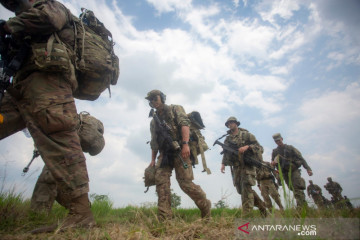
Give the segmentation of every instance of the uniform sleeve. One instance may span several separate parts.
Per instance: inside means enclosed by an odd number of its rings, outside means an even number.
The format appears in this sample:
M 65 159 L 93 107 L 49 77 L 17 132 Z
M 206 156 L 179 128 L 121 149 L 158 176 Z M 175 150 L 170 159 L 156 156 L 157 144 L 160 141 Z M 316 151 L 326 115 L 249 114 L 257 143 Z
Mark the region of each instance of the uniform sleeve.
M 159 148 L 157 141 L 157 135 L 155 129 L 156 129 L 155 126 L 155 121 L 152 119 L 150 123 L 150 127 L 151 137 L 150 145 L 152 150 L 158 152 Z
M 277 156 L 277 152 L 276 149 L 273 149 L 271 158 L 271 162 L 273 162 L 274 161 L 276 156 Z
M 173 110 L 176 116 L 176 124 L 179 126 L 189 126 L 190 128 L 190 120 L 187 115 L 183 107 L 179 105 L 173 105 Z
M 262 161 L 263 148 L 259 143 L 254 135 L 248 132 L 249 136 L 249 142 L 247 144 L 250 148 L 252 152 L 258 161 Z
M 69 20 L 68 10 L 61 4 L 55 1 L 46 1 L 48 2 L 36 3 L 33 6 L 33 7 L 15 17 L 11 18 L 7 21 L 7 25 L 11 31 L 15 35 L 21 34 L 40 35 L 49 35 L 53 33 L 62 29 Z
M 227 163 L 228 163 L 230 159 L 228 158 L 230 158 L 230 154 L 229 154 L 225 152 L 223 153 L 222 164 L 227 165 Z M 228 144 L 228 138 L 227 136 L 224 142 L 224 144 Z
M 291 147 L 291 148 L 293 152 L 293 153 L 297 159 L 298 160 L 299 160 L 301 164 L 306 170 L 311 171 L 312 171 L 310 167 L 307 163 L 305 159 L 303 157 L 299 150 L 292 146 Z

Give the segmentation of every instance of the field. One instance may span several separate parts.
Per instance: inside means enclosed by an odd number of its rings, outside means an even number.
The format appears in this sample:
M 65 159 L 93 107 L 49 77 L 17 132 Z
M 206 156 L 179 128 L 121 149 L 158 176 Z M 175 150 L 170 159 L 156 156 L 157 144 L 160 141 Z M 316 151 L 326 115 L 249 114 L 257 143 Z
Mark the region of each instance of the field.
M 207 222 L 201 220 L 199 209 L 174 209 L 174 219 L 164 222 L 158 222 L 156 215 L 156 207 L 150 206 L 130 206 L 123 208 L 113 208 L 112 202 L 107 199 L 93 201 L 92 206 L 92 210 L 97 223 L 97 227 L 90 229 L 75 229 L 60 233 L 54 234 L 55 233 L 33 235 L 28 232 L 37 227 L 54 223 L 60 221 L 65 217 L 67 213 L 65 209 L 59 205 L 55 204 L 50 214 L 42 213 L 35 213 L 30 210 L 30 201 L 27 199 L 23 199 L 21 195 L 13 192 L 0 193 L 0 239 L 233 239 L 236 228 L 233 220 L 242 218 L 240 209 L 218 208 L 212 209 L 211 220 Z M 282 213 L 275 209 L 267 218 L 281 217 L 292 218 L 318 218 L 322 217 L 327 218 L 339 217 L 352 218 L 360 218 L 360 209 L 357 208 L 352 211 L 345 209 L 340 210 L 330 209 L 320 211 L 309 207 L 298 213 L 295 209 L 289 208 Z M 253 218 L 260 218 L 260 214 L 258 210 L 254 210 Z

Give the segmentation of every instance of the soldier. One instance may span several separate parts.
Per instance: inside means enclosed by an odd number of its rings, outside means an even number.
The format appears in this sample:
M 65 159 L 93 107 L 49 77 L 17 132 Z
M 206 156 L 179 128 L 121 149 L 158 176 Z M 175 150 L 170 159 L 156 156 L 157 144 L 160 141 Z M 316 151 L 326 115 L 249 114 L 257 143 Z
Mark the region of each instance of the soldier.
M 104 131 L 104 127 L 101 121 L 92 116 L 87 112 L 81 112 L 79 115 L 79 123 L 78 134 L 80 138 L 80 142 L 83 152 L 89 153 L 91 156 L 95 156 L 101 152 L 105 145 L 105 140 L 103 136 Z M 31 200 L 31 209 L 34 211 L 44 211 L 48 213 L 51 211 L 54 201 L 57 200 L 58 192 L 56 182 L 54 178 L 46 165 L 45 165 L 36 183 Z M 34 154 L 37 150 L 35 146 Z
M 309 180 L 310 185 L 308 185 L 307 189 L 307 193 L 308 197 L 312 198 L 319 209 L 324 207 L 323 197 L 322 195 L 322 191 L 320 187 L 317 185 L 315 183 L 314 185 L 312 180 Z
M 335 182 L 333 182 L 331 177 L 329 177 L 327 178 L 328 182 L 325 186 L 324 184 L 324 188 L 333 196 L 334 202 L 338 202 L 342 200 L 343 200 L 343 198 L 341 194 L 342 190 L 342 189 L 339 183 Z
M 312 176 L 313 174 L 311 169 L 299 151 L 295 147 L 283 143 L 283 139 L 280 133 L 277 133 L 272 136 L 275 142 L 279 146 L 273 150 L 272 155 L 272 165 L 278 167 L 278 162 L 280 162 L 280 166 L 283 174 L 284 179 L 290 190 L 293 191 L 297 204 L 298 208 L 302 207 L 305 203 L 305 196 L 304 191 L 306 188 L 305 184 L 305 180 L 301 177 L 301 173 L 299 168 L 302 166 L 306 169 L 309 176 Z
M 280 199 L 280 196 L 278 192 L 278 187 L 280 187 L 276 184 L 275 179 L 274 172 L 267 168 L 263 167 L 257 169 L 257 173 L 256 177 L 258 184 L 259 189 L 261 190 L 261 194 L 264 200 L 266 206 L 270 211 L 272 208 L 272 203 L 270 197 L 271 196 L 279 207 L 282 212 L 284 209 Z M 265 164 L 273 168 L 269 162 L 264 162 Z
M 225 151 L 222 161 L 221 172 L 225 174 L 225 166 L 230 166 L 233 178 L 233 182 L 239 194 L 241 194 L 243 212 L 246 216 L 252 211 L 254 206 L 258 207 L 263 216 L 267 215 L 265 204 L 252 188 L 252 186 L 256 185 L 256 167 L 244 164 L 243 159 L 249 157 L 261 161 L 263 148 L 258 142 L 253 134 L 242 128 L 237 127 L 241 124 L 235 117 L 231 117 L 225 122 L 225 126 L 229 128 L 224 144 L 235 146 L 242 158 L 236 156 Z
M 10 11 L 15 12 L 16 16 L 9 19 L 6 23 L 1 25 L 2 39 L 4 33 L 11 34 L 13 42 L 20 46 L 20 53 L 25 53 L 29 46 L 28 54 L 14 76 L 12 83 L 1 102 L 0 114 L 3 118 L 3 123 L 0 122 L 0 139 L 6 138 L 20 130 L 27 127 L 35 143 L 46 166 L 54 178 L 58 189 L 57 200 L 63 206 L 70 211 L 57 230 L 62 230 L 74 227 L 90 227 L 95 225 L 88 196 L 89 188 L 89 181 L 85 159 L 76 129 L 78 123 L 77 112 L 72 92 L 77 88 L 77 82 L 74 73 L 74 65 L 70 62 L 74 41 L 74 31 L 72 27 L 72 17 L 70 11 L 63 5 L 55 0 L 49 1 L 21 0 L 0 0 L 1 4 Z M 59 67 L 54 58 L 41 56 L 45 51 L 46 46 L 54 48 L 60 47 L 55 39 L 55 34 L 68 48 L 68 52 L 60 59 L 66 64 Z M 34 230 L 33 233 L 56 230 L 57 224 L 51 226 Z
M 351 202 L 349 201 L 351 200 L 346 197 L 348 196 L 344 196 L 345 203 L 347 207 L 351 210 L 355 209 L 354 208 Z
M 211 210 L 211 202 L 206 197 L 205 193 L 200 186 L 193 183 L 194 178 L 191 166 L 189 142 L 190 127 L 190 121 L 185 112 L 183 107 L 179 105 L 165 105 L 166 95 L 158 90 L 151 90 L 145 98 L 149 101 L 149 105 L 156 110 L 154 118 L 151 122 L 150 126 L 151 136 L 151 143 L 152 154 L 150 166 L 155 166 L 156 169 L 155 176 L 156 191 L 158 196 L 158 215 L 161 220 L 172 218 L 171 202 L 170 179 L 173 169 L 175 169 L 176 178 L 180 187 L 195 203 L 201 212 L 201 217 L 206 219 L 210 218 Z M 170 129 L 165 129 L 165 135 L 161 124 L 165 124 Z M 171 142 L 169 143 L 164 135 L 169 136 Z M 155 162 L 158 152 L 160 152 L 157 162 Z M 160 123 L 155 120 L 157 118 L 162 122 Z

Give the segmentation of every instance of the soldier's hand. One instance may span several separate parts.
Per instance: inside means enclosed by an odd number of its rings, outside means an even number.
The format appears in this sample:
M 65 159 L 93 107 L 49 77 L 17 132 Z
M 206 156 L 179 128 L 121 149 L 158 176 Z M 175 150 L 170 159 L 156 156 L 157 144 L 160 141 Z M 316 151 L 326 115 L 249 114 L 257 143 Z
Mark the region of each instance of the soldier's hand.
M 190 149 L 188 144 L 183 144 L 183 146 L 181 150 L 181 154 L 182 158 L 186 159 L 190 157 Z
M 247 146 L 240 147 L 238 150 L 240 153 L 243 153 L 249 149 L 249 145 L 245 145 Z
M 270 163 L 272 166 L 276 166 L 278 164 L 274 161 L 273 161 Z
M 311 170 L 307 170 L 308 175 L 311 176 L 313 175 L 313 172 Z
M 225 173 L 225 165 L 223 163 L 221 166 L 221 170 L 220 168 L 221 172 L 221 173 Z
M 261 187 L 259 183 L 258 185 L 257 185 L 260 190 L 261 190 Z

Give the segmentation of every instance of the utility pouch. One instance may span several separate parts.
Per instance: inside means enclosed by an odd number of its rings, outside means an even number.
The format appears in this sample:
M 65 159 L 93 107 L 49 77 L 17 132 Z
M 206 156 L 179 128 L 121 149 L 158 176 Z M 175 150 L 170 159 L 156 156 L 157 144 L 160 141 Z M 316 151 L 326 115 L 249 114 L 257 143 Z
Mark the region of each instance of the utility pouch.
M 53 33 L 49 38 L 47 43 L 38 43 L 32 44 L 32 60 L 38 70 L 49 72 L 69 72 L 71 68 L 71 62 L 68 51 L 66 47 L 61 41 L 56 33 Z

